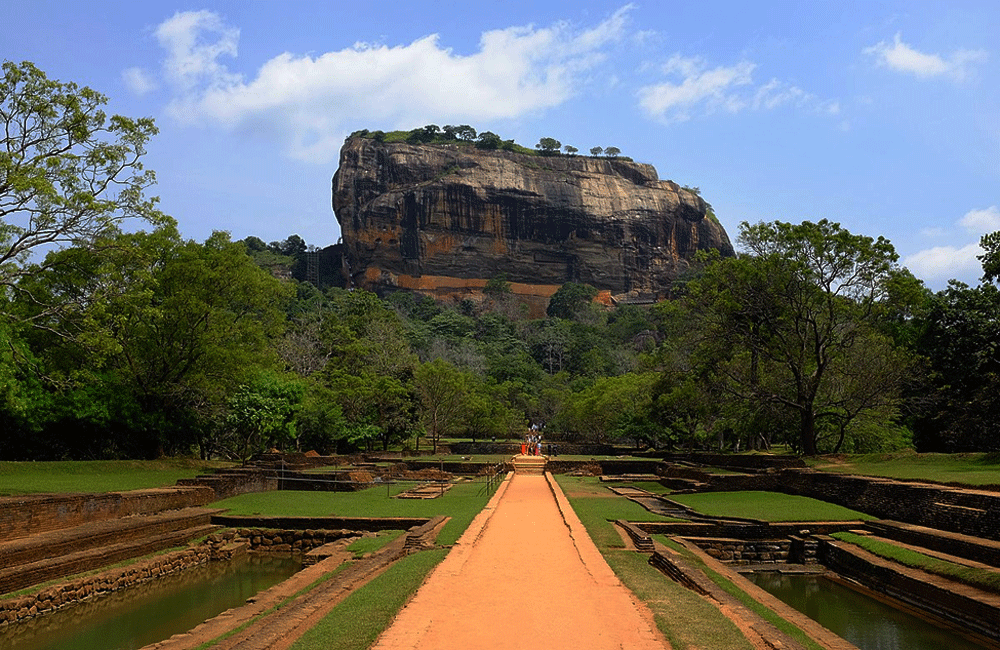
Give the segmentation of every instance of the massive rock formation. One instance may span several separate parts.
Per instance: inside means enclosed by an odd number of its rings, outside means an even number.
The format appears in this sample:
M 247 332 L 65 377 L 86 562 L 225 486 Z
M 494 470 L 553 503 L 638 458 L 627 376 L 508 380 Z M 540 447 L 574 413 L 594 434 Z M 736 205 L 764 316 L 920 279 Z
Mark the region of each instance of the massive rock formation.
M 463 296 L 482 288 L 489 279 L 505 272 L 515 292 L 542 304 L 561 284 L 571 281 L 590 284 L 619 299 L 653 299 L 664 296 L 697 251 L 714 249 L 731 256 L 733 249 L 723 227 L 707 213 L 707 204 L 697 195 L 670 181 L 660 181 L 653 166 L 619 159 L 576 156 L 533 156 L 504 151 L 484 151 L 467 144 L 429 145 L 386 143 L 358 137 L 349 139 L 341 150 L 340 166 L 333 179 L 333 206 L 342 231 L 346 266 L 350 284 L 378 291 L 402 288 L 431 294 Z

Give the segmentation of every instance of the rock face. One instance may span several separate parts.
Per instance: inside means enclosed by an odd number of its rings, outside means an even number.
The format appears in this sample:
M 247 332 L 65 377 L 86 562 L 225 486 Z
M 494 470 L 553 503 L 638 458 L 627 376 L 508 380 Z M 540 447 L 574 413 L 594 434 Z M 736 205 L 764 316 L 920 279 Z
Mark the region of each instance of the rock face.
M 671 284 L 698 250 L 717 250 L 726 256 L 734 253 L 726 232 L 716 220 L 707 216 L 707 205 L 700 197 L 670 181 L 660 181 L 653 166 L 623 160 L 577 156 L 534 156 L 502 151 L 483 151 L 468 145 L 414 145 L 354 137 L 345 143 L 333 182 L 333 206 L 342 231 L 345 261 L 350 284 L 377 291 L 408 289 L 441 296 L 476 293 L 491 278 L 505 272 L 515 294 L 544 301 L 566 281 L 587 283 L 620 299 L 651 300 L 668 294 Z

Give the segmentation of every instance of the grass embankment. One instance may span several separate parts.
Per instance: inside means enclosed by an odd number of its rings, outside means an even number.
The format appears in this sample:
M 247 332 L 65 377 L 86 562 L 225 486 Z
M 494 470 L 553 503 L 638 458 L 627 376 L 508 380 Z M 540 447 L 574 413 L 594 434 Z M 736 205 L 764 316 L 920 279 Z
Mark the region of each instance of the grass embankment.
M 558 481 L 577 515 L 619 579 L 648 606 L 653 613 L 657 626 L 675 649 L 695 648 L 732 649 L 751 649 L 751 645 L 731 620 L 705 599 L 675 582 L 650 565 L 645 556 L 625 549 L 625 544 L 612 522 L 620 518 L 635 521 L 669 521 L 670 519 L 652 514 L 633 502 L 613 494 L 595 478 L 557 476 Z
M 233 467 L 234 463 L 223 461 L 205 461 L 193 459 L 171 458 L 151 461 L 90 461 L 0 462 L 0 496 L 10 496 L 43 493 L 84 493 L 115 492 L 171 486 L 182 478 L 191 478 L 223 468 Z
M 748 518 L 772 522 L 795 521 L 845 521 L 874 519 L 874 517 L 846 508 L 807 497 L 770 492 L 748 491 L 746 492 L 719 492 L 678 495 L 670 495 L 671 499 L 694 509 L 700 513 L 710 516 Z
M 931 556 L 884 541 L 846 532 L 832 534 L 836 539 L 855 545 L 879 557 L 910 567 L 938 575 L 973 587 L 1000 594 L 1000 576 L 997 572 L 966 566 Z
M 814 469 L 826 472 L 933 482 L 954 485 L 981 486 L 1000 486 L 1000 453 L 976 453 L 960 454 L 918 453 L 910 451 L 885 454 L 831 456 L 805 460 Z
M 706 600 L 671 580 L 649 565 L 643 555 L 624 550 L 624 543 L 611 522 L 618 519 L 633 521 L 669 521 L 669 518 L 653 515 L 633 502 L 617 497 L 595 478 L 558 476 L 558 480 L 578 516 L 616 574 L 653 612 L 658 626 L 675 648 L 750 648 L 750 644 L 734 624 Z M 670 497 L 704 514 L 747 517 L 771 521 L 821 521 L 869 518 L 861 513 L 813 499 L 766 492 L 708 493 Z M 810 649 L 820 647 L 798 628 L 756 601 L 725 577 L 708 568 L 699 558 L 663 536 L 659 536 L 660 541 L 680 552 L 690 562 L 698 566 L 720 587 L 770 623 Z M 638 482 L 630 485 L 646 488 L 646 483 Z
M 701 558 L 692 553 L 681 545 L 669 539 L 665 536 L 657 535 L 659 541 L 679 553 L 689 562 L 697 566 L 714 582 L 743 605 L 758 615 L 781 631 L 811 650 L 820 650 L 821 646 L 814 641 L 798 627 L 782 618 L 749 595 L 727 578 L 708 567 Z

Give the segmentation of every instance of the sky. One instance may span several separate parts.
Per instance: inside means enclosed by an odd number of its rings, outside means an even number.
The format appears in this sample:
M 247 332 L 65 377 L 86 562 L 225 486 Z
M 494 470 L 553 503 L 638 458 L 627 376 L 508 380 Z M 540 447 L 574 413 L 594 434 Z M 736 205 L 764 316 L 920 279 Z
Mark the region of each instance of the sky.
M 32 62 L 53 79 L 90 87 L 108 96 L 108 113 L 154 118 L 160 133 L 149 143 L 144 165 L 156 172 L 160 208 L 175 218 L 184 237 L 201 241 L 216 230 L 278 242 L 295 233 L 319 248 L 338 242 L 340 231 L 331 207 L 331 182 L 345 137 L 354 130 L 407 130 L 429 124 L 467 124 L 532 148 L 544 136 L 586 152 L 595 146 L 619 148 L 624 156 L 655 166 L 661 178 L 701 189 L 735 244 L 741 222 L 831 220 L 856 234 L 890 239 L 905 266 L 935 291 L 954 278 L 975 286 L 981 273 L 979 238 L 1000 225 L 1000 1 L 775 1 L 623 2 L 533 0 L 369 3 L 280 1 L 111 1 L 5 0 L 0 59 Z

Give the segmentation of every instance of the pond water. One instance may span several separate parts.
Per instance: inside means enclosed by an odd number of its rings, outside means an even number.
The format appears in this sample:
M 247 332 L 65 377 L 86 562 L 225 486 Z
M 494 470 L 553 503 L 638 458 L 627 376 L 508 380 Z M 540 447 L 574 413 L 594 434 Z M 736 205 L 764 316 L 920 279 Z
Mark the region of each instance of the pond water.
M 300 559 L 287 556 L 250 554 L 228 561 L 212 562 L 122 590 L 101 598 L 85 602 L 21 623 L 0 629 L 0 650 L 133 650 L 188 630 L 226 610 L 244 604 L 248 598 L 288 578 L 301 567 Z
M 759 586 L 862 650 L 970 650 L 997 647 L 977 643 L 952 630 L 938 626 L 928 620 L 891 606 L 887 603 L 822 576 L 808 575 L 785 575 L 775 572 L 749 574 L 745 576 Z

